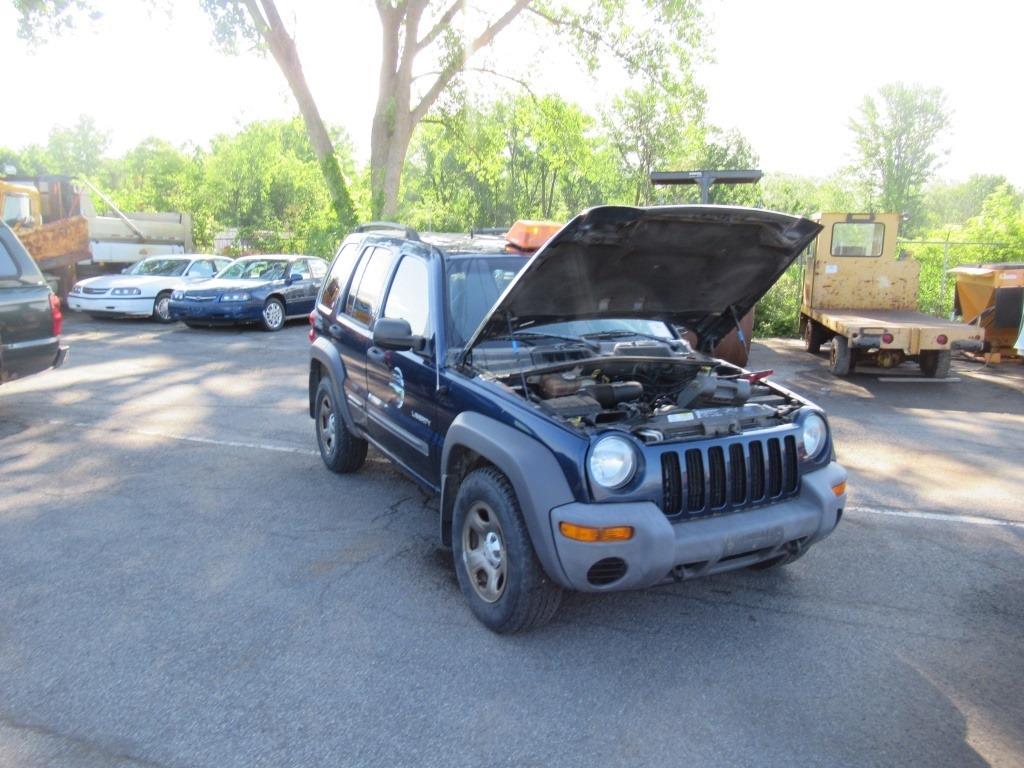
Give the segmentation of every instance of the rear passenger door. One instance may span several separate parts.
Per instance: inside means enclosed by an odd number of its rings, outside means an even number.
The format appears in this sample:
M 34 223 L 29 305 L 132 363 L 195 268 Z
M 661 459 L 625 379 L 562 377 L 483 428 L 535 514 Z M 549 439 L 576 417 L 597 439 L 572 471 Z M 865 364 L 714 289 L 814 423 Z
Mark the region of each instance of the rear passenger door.
M 298 259 L 291 264 L 283 292 L 287 302 L 287 314 L 291 316 L 307 314 L 313 309 L 319 285 L 314 283 L 309 262 L 305 259 Z
M 371 345 L 366 354 L 368 432 L 380 446 L 401 460 L 405 466 L 435 488 L 438 484 L 437 468 L 440 460 L 440 440 L 434 431 L 437 372 L 430 341 L 434 336 L 434 321 L 430 314 L 430 290 L 429 267 L 427 260 L 416 254 L 404 253 L 397 264 L 388 293 L 377 316 L 407 320 L 413 334 L 429 340 L 424 352 L 384 350 Z

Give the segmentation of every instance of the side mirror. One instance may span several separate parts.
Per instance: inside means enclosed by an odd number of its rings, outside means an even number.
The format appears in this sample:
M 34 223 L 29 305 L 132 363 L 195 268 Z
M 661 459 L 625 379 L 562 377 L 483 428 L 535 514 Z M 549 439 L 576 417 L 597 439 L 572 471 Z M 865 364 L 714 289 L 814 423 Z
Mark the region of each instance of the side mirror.
M 290 285 L 303 279 L 302 275 L 294 273 L 288 275 L 286 280 L 286 284 Z
M 408 321 L 398 318 L 379 318 L 375 323 L 372 336 L 373 344 L 381 348 L 399 351 L 418 351 L 423 349 L 425 341 L 422 336 L 414 336 Z
M 130 271 L 131 267 L 126 267 L 121 270 L 122 275 L 123 274 L 127 274 Z

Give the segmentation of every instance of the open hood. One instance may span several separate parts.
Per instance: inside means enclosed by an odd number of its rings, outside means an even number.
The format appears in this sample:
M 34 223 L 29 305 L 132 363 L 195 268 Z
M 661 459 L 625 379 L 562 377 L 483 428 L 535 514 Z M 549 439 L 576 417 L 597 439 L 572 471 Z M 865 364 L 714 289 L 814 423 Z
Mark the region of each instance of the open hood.
M 734 207 L 697 205 L 642 208 L 608 206 L 593 208 L 574 218 L 537 252 L 500 297 L 465 347 L 467 352 L 482 341 L 507 336 L 509 332 L 549 323 L 593 318 L 646 318 L 684 326 L 695 333 L 700 349 L 710 351 L 762 297 L 822 228 L 808 219 L 770 211 Z

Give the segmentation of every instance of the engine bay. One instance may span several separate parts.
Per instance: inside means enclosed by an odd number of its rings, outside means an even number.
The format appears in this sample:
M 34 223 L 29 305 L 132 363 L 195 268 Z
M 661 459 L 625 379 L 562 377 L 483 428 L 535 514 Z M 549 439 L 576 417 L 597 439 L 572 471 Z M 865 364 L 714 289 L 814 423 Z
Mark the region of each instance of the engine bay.
M 663 360 L 622 358 L 618 357 L 530 370 L 501 377 L 498 381 L 551 416 L 587 433 L 612 429 L 629 432 L 646 444 L 736 434 L 789 422 L 803 403 L 762 381 L 760 376 L 711 359 Z

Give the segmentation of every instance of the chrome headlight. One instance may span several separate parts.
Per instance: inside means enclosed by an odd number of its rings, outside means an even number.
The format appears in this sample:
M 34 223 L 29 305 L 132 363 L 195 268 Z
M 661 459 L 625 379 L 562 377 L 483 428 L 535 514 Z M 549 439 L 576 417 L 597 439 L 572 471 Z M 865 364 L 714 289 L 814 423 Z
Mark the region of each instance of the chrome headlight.
M 816 413 L 810 413 L 804 418 L 802 426 L 802 439 L 806 457 L 810 459 L 816 458 L 821 452 L 827 441 L 827 428 L 824 419 Z
M 134 296 L 141 295 L 141 289 L 132 287 L 113 288 L 110 294 L 120 296 Z
M 179 301 L 184 298 L 184 292 L 180 290 L 176 290 L 172 292 L 171 299 L 174 300 Z
M 603 488 L 614 489 L 625 485 L 633 476 L 637 467 L 637 456 L 633 443 L 626 438 L 616 435 L 608 435 L 598 440 L 591 449 L 588 461 L 588 472 L 592 481 Z
M 71 293 L 75 294 L 82 293 L 82 286 L 80 283 L 76 283 L 72 288 L 70 292 Z
M 249 293 L 241 292 L 236 293 L 230 293 L 222 294 L 219 301 L 224 302 L 240 302 L 249 301 L 251 297 Z

